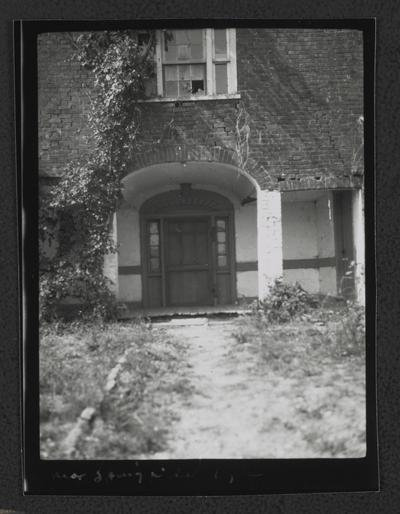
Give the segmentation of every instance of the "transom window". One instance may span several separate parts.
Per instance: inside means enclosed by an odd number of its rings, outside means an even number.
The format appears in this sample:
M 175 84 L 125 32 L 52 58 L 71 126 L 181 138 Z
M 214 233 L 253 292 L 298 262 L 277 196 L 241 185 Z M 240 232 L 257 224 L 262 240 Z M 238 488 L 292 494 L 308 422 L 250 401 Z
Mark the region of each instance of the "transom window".
M 166 29 L 157 32 L 156 57 L 156 80 L 146 93 L 148 97 L 155 96 L 174 99 L 204 97 L 213 97 L 233 95 L 237 94 L 236 61 L 236 38 L 235 29 Z

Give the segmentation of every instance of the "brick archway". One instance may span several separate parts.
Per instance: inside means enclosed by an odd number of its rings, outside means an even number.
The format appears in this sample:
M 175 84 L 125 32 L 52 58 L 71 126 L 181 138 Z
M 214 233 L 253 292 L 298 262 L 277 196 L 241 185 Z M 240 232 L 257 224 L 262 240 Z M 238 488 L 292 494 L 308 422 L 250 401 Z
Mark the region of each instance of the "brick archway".
M 358 174 L 328 176 L 304 174 L 295 172 L 284 177 L 278 176 L 276 172 L 270 171 L 253 158 L 247 158 L 244 169 L 240 164 L 235 149 L 219 146 L 193 145 L 182 143 L 180 144 L 156 144 L 149 146 L 147 150 L 137 154 L 128 167 L 128 174 L 153 165 L 177 162 L 181 163 L 192 162 L 213 162 L 233 166 L 242 174 L 246 176 L 262 190 L 279 191 L 291 191 L 308 189 L 312 190 L 316 189 L 361 188 L 363 184 L 363 177 Z
M 129 171 L 131 173 L 150 166 L 160 164 L 178 162 L 182 163 L 199 161 L 219 163 L 234 166 L 241 173 L 252 179 L 260 189 L 271 189 L 273 182 L 272 178 L 266 169 L 258 164 L 257 161 L 251 158 L 247 159 L 245 170 L 241 169 L 235 150 L 229 148 L 218 146 L 194 145 L 181 144 L 167 145 L 158 144 L 145 151 L 136 155 L 130 166 Z

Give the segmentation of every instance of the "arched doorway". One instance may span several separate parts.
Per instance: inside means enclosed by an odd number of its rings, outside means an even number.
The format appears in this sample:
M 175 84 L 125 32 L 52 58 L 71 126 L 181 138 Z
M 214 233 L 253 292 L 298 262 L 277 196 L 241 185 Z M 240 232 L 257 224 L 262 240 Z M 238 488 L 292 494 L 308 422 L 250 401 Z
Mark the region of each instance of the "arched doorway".
M 236 297 L 235 284 L 234 214 L 233 205 L 227 198 L 218 193 L 199 189 L 192 189 L 190 184 L 181 184 L 180 189 L 168 191 L 154 196 L 145 201 L 140 210 L 141 224 L 141 233 L 143 300 L 145 308 L 160 307 L 223 305 L 233 303 Z

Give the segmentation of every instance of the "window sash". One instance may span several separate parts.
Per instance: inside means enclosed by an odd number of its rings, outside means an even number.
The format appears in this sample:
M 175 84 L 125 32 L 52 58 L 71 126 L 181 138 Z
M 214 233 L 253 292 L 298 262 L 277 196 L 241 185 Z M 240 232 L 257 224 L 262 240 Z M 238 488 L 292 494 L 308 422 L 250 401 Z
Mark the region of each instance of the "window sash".
M 164 76 L 164 65 L 205 64 L 206 69 L 205 84 L 205 89 L 204 96 L 216 96 L 237 93 L 237 72 L 236 49 L 236 33 L 235 29 L 226 28 L 226 34 L 227 56 L 219 56 L 215 54 L 214 35 L 214 29 L 203 29 L 204 59 L 202 60 L 195 59 L 185 60 L 164 60 L 163 42 L 164 36 L 164 32 L 159 29 L 156 33 L 156 53 L 157 83 L 157 92 L 158 96 L 166 98 L 176 98 L 175 96 L 167 97 Z M 217 93 L 216 76 L 216 71 L 215 67 L 220 64 L 226 64 L 227 68 L 227 93 Z M 199 96 L 197 93 L 181 97 L 188 98 Z
M 229 60 L 229 30 L 225 29 L 213 29 L 213 57 L 214 61 L 218 60 L 227 61 Z M 217 54 L 217 35 L 218 37 L 217 31 L 223 31 L 225 36 L 225 53 L 219 54 Z
M 206 37 L 205 33 L 207 29 L 201 29 L 202 31 L 203 58 L 191 58 L 193 57 L 170 59 L 166 54 L 164 44 L 163 45 L 166 31 L 162 31 L 162 34 L 160 39 L 161 43 L 161 47 L 162 63 L 165 64 L 185 64 L 206 63 Z
M 167 88 L 176 86 L 177 96 L 182 97 L 196 95 L 200 94 L 205 95 L 206 93 L 206 78 L 205 76 L 206 72 L 204 63 L 200 64 L 184 64 L 163 64 L 163 72 L 164 88 L 165 92 L 169 89 Z M 196 86 L 198 82 L 202 82 L 203 87 L 201 88 L 202 92 L 196 91 L 192 91 Z M 190 87 L 191 92 L 187 91 Z

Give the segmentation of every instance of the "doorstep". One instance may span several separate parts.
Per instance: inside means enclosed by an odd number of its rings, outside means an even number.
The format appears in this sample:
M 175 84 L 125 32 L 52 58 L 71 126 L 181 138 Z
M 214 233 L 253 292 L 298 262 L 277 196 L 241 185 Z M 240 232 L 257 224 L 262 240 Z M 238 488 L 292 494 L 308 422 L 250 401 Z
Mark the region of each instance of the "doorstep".
M 213 318 L 235 317 L 252 313 L 247 305 L 229 305 L 211 306 L 167 307 L 146 309 L 140 308 L 129 308 L 128 304 L 126 311 L 121 313 L 120 319 L 129 319 L 139 317 L 150 318 L 152 321 L 173 319 L 180 318 Z

